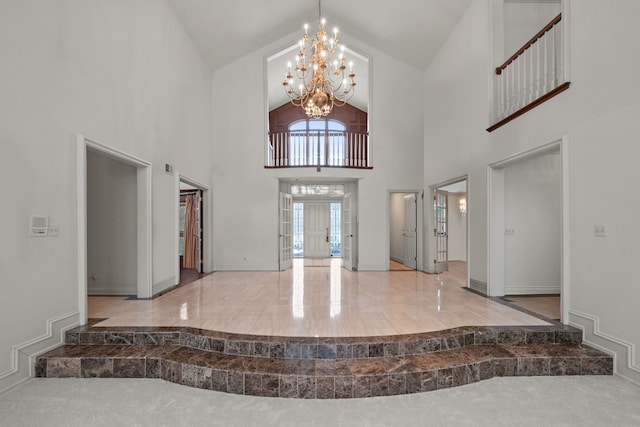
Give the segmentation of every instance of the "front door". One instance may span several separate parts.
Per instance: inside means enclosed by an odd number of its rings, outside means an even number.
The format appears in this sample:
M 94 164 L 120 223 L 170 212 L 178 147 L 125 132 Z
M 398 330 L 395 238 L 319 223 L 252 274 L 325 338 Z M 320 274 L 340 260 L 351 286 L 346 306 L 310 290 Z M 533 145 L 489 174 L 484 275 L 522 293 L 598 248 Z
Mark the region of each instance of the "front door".
M 330 202 L 304 202 L 304 256 L 308 258 L 326 258 L 330 257 Z
M 416 269 L 417 265 L 417 211 L 416 194 L 404 196 L 404 226 L 403 230 L 404 242 L 404 265 L 409 268 Z

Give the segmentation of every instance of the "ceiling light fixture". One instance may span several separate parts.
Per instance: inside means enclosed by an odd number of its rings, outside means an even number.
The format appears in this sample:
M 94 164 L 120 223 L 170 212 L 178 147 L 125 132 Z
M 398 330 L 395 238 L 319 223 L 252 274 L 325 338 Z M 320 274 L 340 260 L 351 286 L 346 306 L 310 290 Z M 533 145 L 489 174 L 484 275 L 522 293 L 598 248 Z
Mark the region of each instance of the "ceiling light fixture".
M 309 28 L 308 24 L 304 24 L 305 34 L 299 44 L 300 49 L 295 59 L 295 67 L 290 61 L 283 85 L 287 94 L 294 105 L 302 107 L 308 117 L 317 118 L 326 116 L 331 112 L 334 106 L 343 106 L 353 95 L 355 84 L 355 75 L 353 71 L 353 62 L 349 62 L 349 70 L 347 74 L 347 60 L 344 54 L 345 46 L 340 44 L 337 27 L 333 29 L 333 37 L 328 39 L 325 29 L 326 21 L 321 15 L 321 0 L 318 0 L 318 12 L 319 24 L 314 38 L 311 42 L 308 33 Z

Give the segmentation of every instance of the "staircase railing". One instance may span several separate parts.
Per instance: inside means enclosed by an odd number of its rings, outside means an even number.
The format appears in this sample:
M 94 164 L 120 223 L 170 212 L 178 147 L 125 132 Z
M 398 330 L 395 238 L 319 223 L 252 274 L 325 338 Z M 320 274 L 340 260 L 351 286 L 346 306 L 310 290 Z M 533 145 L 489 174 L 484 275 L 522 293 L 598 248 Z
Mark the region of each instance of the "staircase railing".
M 306 167 L 327 167 L 362 168 L 366 169 L 371 168 L 369 156 L 369 142 L 367 133 L 363 133 L 340 131 L 293 131 L 291 132 L 273 132 L 269 134 L 269 147 L 268 164 L 264 167 L 273 168 Z
M 559 14 L 528 41 L 506 61 L 495 70 L 493 125 L 486 130 L 490 132 L 507 123 L 568 88 L 570 83 L 564 81 L 563 40 L 562 14 Z

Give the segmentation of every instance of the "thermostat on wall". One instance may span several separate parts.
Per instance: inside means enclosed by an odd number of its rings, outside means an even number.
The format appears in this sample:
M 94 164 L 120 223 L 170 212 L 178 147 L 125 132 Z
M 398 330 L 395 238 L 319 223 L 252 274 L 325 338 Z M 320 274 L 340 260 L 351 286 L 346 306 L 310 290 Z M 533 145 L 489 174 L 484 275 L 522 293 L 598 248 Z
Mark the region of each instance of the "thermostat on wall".
M 48 231 L 48 216 L 32 215 L 30 217 L 29 236 L 46 236 Z

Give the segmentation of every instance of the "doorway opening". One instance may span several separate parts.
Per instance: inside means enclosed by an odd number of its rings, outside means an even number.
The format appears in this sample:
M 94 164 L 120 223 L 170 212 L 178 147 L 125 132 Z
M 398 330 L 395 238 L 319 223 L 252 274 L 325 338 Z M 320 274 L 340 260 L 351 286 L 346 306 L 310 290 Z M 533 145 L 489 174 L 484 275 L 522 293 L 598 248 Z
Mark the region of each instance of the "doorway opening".
M 183 175 L 175 173 L 176 208 L 175 263 L 175 285 L 185 285 L 199 279 L 206 273 L 210 271 L 211 266 L 209 257 L 210 251 L 210 225 L 207 219 L 210 194 L 209 187 Z
M 411 192 L 391 192 L 389 198 L 390 211 L 389 216 L 389 271 L 412 271 L 417 269 L 418 259 L 418 205 L 417 201 L 418 197 L 418 193 Z
M 203 212 L 203 203 L 202 190 L 193 187 L 181 181 L 180 183 L 179 206 L 179 259 L 180 267 L 179 284 L 182 285 L 193 282 L 203 276 L 203 228 L 202 224 Z
M 103 210 L 116 210 L 120 208 L 129 213 L 125 214 L 129 244 L 133 244 L 133 249 L 127 256 L 131 256 L 136 261 L 126 264 L 128 282 L 125 290 L 121 289 L 110 294 L 132 293 L 138 298 L 150 298 L 152 294 L 151 163 L 95 141 L 78 134 L 76 150 L 77 206 L 78 301 L 81 324 L 87 324 L 89 281 L 99 282 L 103 276 L 109 283 L 98 284 L 104 293 L 104 289 L 116 289 L 120 284 L 112 272 L 104 275 L 97 270 L 91 270 L 88 262 L 91 258 L 91 268 L 98 269 L 104 266 L 100 259 L 106 257 L 121 257 L 126 244 L 123 230 L 118 229 L 120 219 L 99 212 Z M 108 190 L 114 196 L 109 199 L 95 198 L 96 194 L 88 194 L 101 185 L 99 181 L 103 178 L 112 182 L 121 178 L 120 172 L 124 172 L 126 180 L 119 184 L 124 196 L 117 191 Z M 88 224 L 112 231 L 107 239 L 93 228 L 89 236 Z M 100 248 L 101 243 L 108 245 L 111 249 Z
M 356 183 L 301 183 L 296 180 L 292 181 L 281 180 L 279 202 L 279 268 L 283 271 L 292 267 L 293 258 L 305 258 L 305 264 L 321 265 L 321 260 L 341 258 L 346 269 L 354 269 L 354 261 L 355 249 L 353 245 L 355 224 L 354 194 L 357 189 Z
M 558 141 L 489 165 L 489 248 L 488 295 L 503 298 L 521 308 L 544 316 L 555 321 L 562 318 L 562 290 L 565 283 L 564 275 L 566 258 L 563 252 L 566 229 L 565 201 L 566 175 L 564 148 L 562 141 Z
M 469 281 L 469 268 L 468 255 L 469 251 L 468 236 L 468 183 L 467 176 L 462 176 L 430 187 L 432 192 L 431 198 L 432 202 L 430 216 L 432 220 L 431 227 L 433 231 L 429 236 L 430 272 L 438 274 L 445 272 L 461 276 L 468 285 Z

